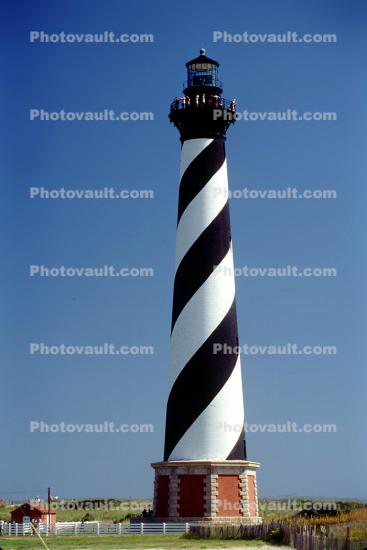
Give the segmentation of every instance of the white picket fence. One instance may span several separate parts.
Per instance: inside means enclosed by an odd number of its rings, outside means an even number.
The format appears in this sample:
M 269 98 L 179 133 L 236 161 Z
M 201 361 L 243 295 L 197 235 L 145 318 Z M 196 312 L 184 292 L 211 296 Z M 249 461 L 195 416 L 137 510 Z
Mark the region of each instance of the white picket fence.
M 46 536 L 51 535 L 72 535 L 76 536 L 89 535 L 99 535 L 154 534 L 180 534 L 189 532 L 190 524 L 186 523 L 122 523 L 114 524 L 98 522 L 58 522 L 51 526 L 40 524 L 37 528 L 39 533 Z M 32 534 L 32 528 L 30 523 L 24 523 L 20 524 L 14 523 L 8 523 L 3 525 L 3 534 L 10 536 L 23 536 Z

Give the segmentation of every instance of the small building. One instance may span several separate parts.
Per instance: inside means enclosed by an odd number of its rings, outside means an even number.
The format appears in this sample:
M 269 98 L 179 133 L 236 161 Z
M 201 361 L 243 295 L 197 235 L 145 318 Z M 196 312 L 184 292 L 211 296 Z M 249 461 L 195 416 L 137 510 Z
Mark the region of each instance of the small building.
M 44 502 L 35 502 L 31 501 L 25 503 L 21 505 L 11 512 L 11 521 L 17 523 L 22 523 L 25 521 L 41 522 L 46 526 L 50 521 L 50 524 L 56 524 L 56 512 L 53 510 L 48 511 L 48 504 Z

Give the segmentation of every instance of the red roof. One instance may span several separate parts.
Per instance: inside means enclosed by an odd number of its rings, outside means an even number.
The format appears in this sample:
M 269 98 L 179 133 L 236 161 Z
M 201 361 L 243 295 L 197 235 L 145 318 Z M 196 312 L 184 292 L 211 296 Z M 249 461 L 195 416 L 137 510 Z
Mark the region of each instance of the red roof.
M 12 511 L 12 513 L 16 512 L 17 510 L 26 511 L 37 510 L 37 511 L 42 513 L 43 514 L 48 514 L 48 503 L 45 502 L 31 501 L 22 504 Z M 50 514 L 56 514 L 55 510 L 50 509 Z

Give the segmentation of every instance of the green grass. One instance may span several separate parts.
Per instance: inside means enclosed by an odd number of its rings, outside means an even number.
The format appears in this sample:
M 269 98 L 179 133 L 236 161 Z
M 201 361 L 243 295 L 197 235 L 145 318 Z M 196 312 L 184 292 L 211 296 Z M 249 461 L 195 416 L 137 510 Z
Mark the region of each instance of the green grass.
M 212 539 L 208 540 L 204 539 L 188 539 L 182 536 L 176 535 L 137 535 L 133 536 L 129 535 L 121 536 L 110 536 L 60 537 L 51 537 L 44 540 L 50 550 L 58 549 L 67 550 L 118 550 L 139 548 L 143 549 L 156 548 L 178 549 L 181 548 L 192 549 L 227 548 L 231 547 L 242 548 L 257 546 L 261 547 L 265 543 L 258 541 L 220 540 Z M 45 548 L 39 540 L 34 537 L 13 537 L 0 537 L 0 547 L 6 550 L 45 550 Z
M 89 519 L 107 522 L 118 522 L 125 521 L 131 515 L 135 516 L 140 514 L 143 509 L 151 506 L 151 501 L 147 499 L 123 499 L 109 498 L 103 500 L 108 502 L 108 506 L 99 506 L 100 499 L 92 499 L 76 500 L 68 499 L 59 503 L 65 505 L 56 509 L 57 515 L 57 521 L 61 522 L 68 521 L 81 521 L 88 513 Z M 308 503 L 313 500 L 318 502 L 322 502 L 323 498 L 301 498 L 289 499 L 293 502 L 296 502 L 297 509 L 287 509 L 288 499 L 274 499 L 260 499 L 260 514 L 265 522 L 267 521 L 284 519 L 293 515 L 303 508 L 304 501 Z M 366 507 L 366 502 L 356 501 L 341 500 L 336 502 L 339 511 L 349 511 Z M 10 521 L 10 513 L 17 505 L 0 504 L 0 519 L 6 521 Z

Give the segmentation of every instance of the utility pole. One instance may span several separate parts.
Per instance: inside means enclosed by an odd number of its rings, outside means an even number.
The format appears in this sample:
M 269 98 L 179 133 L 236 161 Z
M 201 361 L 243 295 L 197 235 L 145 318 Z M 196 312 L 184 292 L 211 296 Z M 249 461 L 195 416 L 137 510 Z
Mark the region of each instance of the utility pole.
M 48 528 L 52 527 L 51 526 L 51 489 L 52 488 L 48 487 Z

